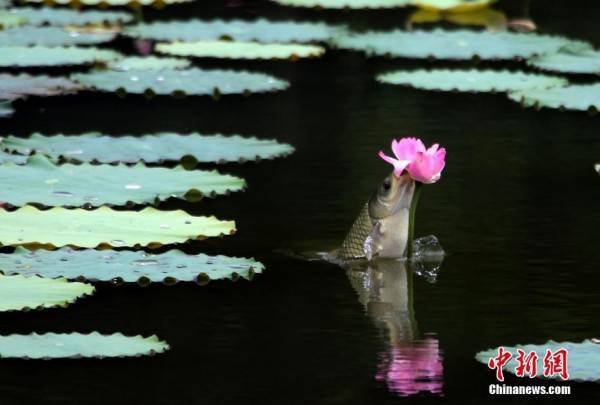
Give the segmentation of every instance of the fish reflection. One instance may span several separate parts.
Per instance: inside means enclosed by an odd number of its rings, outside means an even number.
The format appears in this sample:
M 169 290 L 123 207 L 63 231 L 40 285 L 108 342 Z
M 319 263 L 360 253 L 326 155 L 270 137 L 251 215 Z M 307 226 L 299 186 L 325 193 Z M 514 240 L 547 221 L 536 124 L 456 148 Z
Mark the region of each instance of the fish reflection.
M 390 391 L 401 396 L 407 396 L 425 393 L 437 395 L 442 394 L 443 386 L 443 360 L 438 340 L 433 334 L 420 338 L 414 313 L 412 284 L 413 272 L 407 269 L 407 262 L 393 259 L 381 259 L 373 262 L 356 262 L 345 265 L 345 270 L 350 281 L 366 311 L 380 329 L 384 331 L 389 341 L 389 348 L 378 355 L 378 365 L 375 379 L 386 383 Z

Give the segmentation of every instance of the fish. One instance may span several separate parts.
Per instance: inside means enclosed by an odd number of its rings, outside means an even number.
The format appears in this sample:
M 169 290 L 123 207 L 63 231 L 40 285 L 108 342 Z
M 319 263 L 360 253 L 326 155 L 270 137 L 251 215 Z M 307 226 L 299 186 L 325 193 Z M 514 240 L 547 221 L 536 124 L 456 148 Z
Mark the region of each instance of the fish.
M 341 247 L 335 254 L 339 259 L 348 260 L 365 258 L 371 260 L 376 257 L 385 258 L 399 258 L 406 257 L 409 236 L 410 210 L 415 194 L 416 182 L 406 173 L 398 177 L 392 173 L 384 179 L 368 201 L 363 207 L 344 240 Z

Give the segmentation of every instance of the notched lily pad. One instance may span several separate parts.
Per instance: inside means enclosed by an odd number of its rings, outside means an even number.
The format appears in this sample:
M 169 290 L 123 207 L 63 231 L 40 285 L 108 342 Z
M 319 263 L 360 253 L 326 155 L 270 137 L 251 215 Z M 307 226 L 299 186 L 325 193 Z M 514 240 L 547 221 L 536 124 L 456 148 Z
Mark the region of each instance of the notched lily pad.
M 538 108 L 545 107 L 557 109 L 562 108 L 573 110 L 596 112 L 600 109 L 600 83 L 585 85 L 571 85 L 563 87 L 544 89 L 532 89 L 514 92 L 509 93 L 509 98 L 522 104 L 527 107 L 534 107 Z
M 405 7 L 411 5 L 412 0 L 271 0 L 285 6 L 302 7 L 316 8 L 349 9 L 373 9 L 392 8 Z
M 528 33 L 498 32 L 460 30 L 450 31 L 437 29 L 432 31 L 415 30 L 411 31 L 396 30 L 388 31 L 373 31 L 351 34 L 334 38 L 333 43 L 336 47 L 344 49 L 363 51 L 369 55 L 415 58 L 430 58 L 456 60 L 466 60 L 477 57 L 481 59 L 500 59 L 527 58 L 535 55 L 556 52 L 565 46 L 592 47 L 583 41 L 574 41 L 563 37 Z
M 183 21 L 159 21 L 147 24 L 143 23 L 124 28 L 123 34 L 131 37 L 173 42 L 179 41 L 186 42 L 211 41 L 226 38 L 238 41 L 254 41 L 264 43 L 284 43 L 325 42 L 335 35 L 339 35 L 345 32 L 345 26 L 334 26 L 321 22 L 272 21 L 264 19 L 250 21 L 240 20 L 216 20 L 206 21 L 195 19 Z
M 102 5 L 114 7 L 121 6 L 128 6 L 132 8 L 137 8 L 141 6 L 152 6 L 156 8 L 161 8 L 167 5 L 187 3 L 194 0 L 22 0 L 26 3 L 40 4 L 41 3 L 49 5 L 61 5 L 84 6 L 102 6 Z
M 30 96 L 51 96 L 75 93 L 83 87 L 66 78 L 45 76 L 33 76 L 26 74 L 13 75 L 11 74 L 0 74 L 0 100 L 13 100 Z
M 108 63 L 107 66 L 110 69 L 120 71 L 129 71 L 150 70 L 154 71 L 161 70 L 186 69 L 192 64 L 189 60 L 181 58 L 173 58 L 163 57 L 147 56 L 145 57 L 128 57 Z
M 263 44 L 255 42 L 221 41 L 205 41 L 203 42 L 185 42 L 163 43 L 157 44 L 155 49 L 158 52 L 177 56 L 234 59 L 286 59 L 313 58 L 322 56 L 326 49 L 319 46 L 296 44 Z
M 3 186 L 2 200 L 10 205 L 19 206 L 36 203 L 46 206 L 65 206 L 69 207 L 111 205 L 124 205 L 128 203 L 146 204 L 165 200 L 171 197 L 184 199 L 189 196 L 214 196 L 242 190 L 245 186 L 245 181 L 237 177 L 221 174 L 215 170 L 210 171 L 186 170 L 180 166 L 175 168 L 147 167 L 142 163 L 133 166 L 123 165 L 93 165 L 86 163 L 79 165 L 68 164 L 56 165 L 41 155 L 33 155 L 24 166 L 10 162 L 0 165 L 0 180 Z
M 91 47 L 53 47 L 33 46 L 29 47 L 25 46 L 6 46 L 0 48 L 0 67 L 23 67 L 46 66 L 74 65 L 91 64 L 97 62 L 106 62 L 123 57 L 118 53 L 110 50 Z
M 434 70 L 396 71 L 376 76 L 379 82 L 390 84 L 410 86 L 416 88 L 427 90 L 475 92 L 484 92 L 495 91 L 500 92 L 538 88 L 547 88 L 567 85 L 568 81 L 560 77 L 518 72 L 483 70 L 470 69 L 466 70 L 435 69 Z
M 137 336 L 129 337 L 119 333 L 108 335 L 103 335 L 97 332 L 88 334 L 72 333 L 67 334 L 61 333 L 52 333 L 23 335 L 15 334 L 0 337 L 0 358 L 38 359 L 81 358 L 138 357 L 144 355 L 153 355 L 157 353 L 162 353 L 169 349 L 168 344 L 154 336 L 147 337 Z
M 79 282 L 69 282 L 64 278 L 58 278 L 52 279 L 35 276 L 14 275 L 8 276 L 4 275 L 0 275 L 0 312 L 7 311 L 17 311 L 31 309 L 58 307 L 65 307 L 73 302 L 78 298 L 92 294 L 94 290 L 93 286 Z
M 0 118 L 3 118 L 11 116 L 14 112 L 11 101 L 7 100 L 0 100 Z M 1 164 L 4 160 L 3 159 L 4 153 L 0 151 L 0 162 Z
M 60 27 L 50 26 L 39 27 L 33 26 L 25 26 L 0 30 L 0 47 L 6 47 L 29 46 L 33 45 L 50 47 L 72 45 L 82 45 L 97 44 L 110 41 L 114 39 L 116 35 L 115 33 L 92 33 L 80 32 Z
M 49 278 L 85 279 L 92 281 L 108 281 L 119 279 L 127 283 L 138 283 L 142 285 L 152 282 L 165 282 L 170 279 L 173 283 L 180 281 L 204 284 L 211 280 L 227 279 L 234 280 L 239 277 L 251 280 L 255 273 L 261 273 L 264 268 L 263 264 L 251 258 L 244 258 L 221 256 L 209 256 L 204 254 L 188 255 L 178 250 L 170 250 L 161 254 L 154 255 L 139 251 L 100 251 L 91 249 L 75 250 L 66 247 L 55 251 L 39 250 L 31 251 L 18 246 L 13 254 L 0 254 L 0 269 L 6 274 L 18 274 L 26 276 L 39 276 Z
M 517 349 L 523 350 L 526 354 L 532 351 L 536 352 L 538 356 L 537 363 L 537 378 L 548 378 L 543 376 L 543 372 L 544 368 L 543 359 L 548 349 L 553 353 L 562 347 L 568 351 L 568 364 L 569 380 L 582 381 L 600 381 L 600 368 L 598 368 L 598 362 L 600 358 L 600 344 L 587 340 L 578 343 L 570 342 L 556 342 L 551 340 L 546 343 L 541 345 L 527 344 L 529 345 L 518 345 L 514 347 L 503 347 L 507 351 L 514 355 L 506 364 L 503 370 L 515 374 Z M 476 359 L 484 364 L 488 364 L 489 359 L 498 355 L 498 348 L 483 351 L 476 354 Z
M 130 22 L 133 18 L 132 14 L 124 12 L 116 11 L 78 10 L 62 8 L 44 7 L 37 8 L 29 7 L 19 7 L 17 8 L 11 8 L 8 12 L 15 17 L 22 18 L 30 25 L 38 26 L 42 25 L 59 26 L 65 26 L 72 25 L 79 26 L 97 24 L 111 24 L 126 23 Z
M 103 245 L 116 247 L 133 246 L 157 247 L 164 244 L 182 243 L 191 239 L 201 239 L 235 233 L 235 223 L 231 221 L 222 221 L 212 217 L 192 216 L 181 210 L 171 211 L 161 211 L 151 207 L 138 211 L 116 211 L 105 206 L 93 210 L 54 208 L 47 210 L 40 210 L 32 206 L 25 206 L 12 212 L 0 210 L 0 245 L 14 245 L 12 246 L 38 244 L 58 247 L 68 245 L 93 248 Z
M 158 71 L 137 71 L 123 72 L 106 70 L 82 74 L 75 74 L 71 76 L 73 80 L 91 88 L 108 92 L 115 92 L 119 91 L 136 94 L 152 93 L 162 95 L 211 95 L 216 96 L 230 94 L 240 94 L 283 90 L 287 88 L 290 83 L 265 74 L 242 71 L 190 69 L 182 70 L 165 70 Z
M 97 133 L 87 134 L 67 136 L 63 135 L 46 136 L 39 134 L 34 134 L 27 138 L 20 138 L 12 136 L 0 140 L 0 149 L 28 155 L 34 151 L 49 156 L 54 160 L 61 158 L 84 162 L 117 163 L 115 162 L 135 163 L 142 161 L 149 163 L 156 163 L 166 161 L 179 161 L 188 156 L 199 162 L 223 163 L 230 162 L 241 162 L 250 160 L 269 159 L 286 156 L 295 151 L 291 145 L 274 140 L 260 139 L 252 137 L 214 135 L 162 133 L 139 136 L 124 136 L 114 137 Z

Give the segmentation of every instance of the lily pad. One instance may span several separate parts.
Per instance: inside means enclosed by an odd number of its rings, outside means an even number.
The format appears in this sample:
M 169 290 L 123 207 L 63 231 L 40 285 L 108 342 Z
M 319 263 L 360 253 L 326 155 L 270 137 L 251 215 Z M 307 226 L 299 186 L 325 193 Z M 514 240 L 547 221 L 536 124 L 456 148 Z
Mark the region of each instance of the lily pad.
M 568 73 L 595 74 L 600 74 L 600 51 L 595 50 L 585 47 L 582 49 L 575 49 L 571 48 L 562 48 L 559 52 L 546 54 L 531 58 L 526 62 L 531 66 L 544 70 Z
M 11 47 L 37 45 L 51 47 L 69 45 L 75 45 L 96 44 L 110 41 L 114 39 L 116 34 L 112 33 L 88 33 L 73 31 L 60 27 L 49 26 L 47 27 L 24 26 L 4 30 L 0 30 L 0 47 Z
M 30 251 L 18 246 L 13 254 L 0 254 L 0 269 L 6 274 L 18 274 L 26 276 L 38 276 L 50 278 L 84 279 L 94 281 L 109 281 L 117 279 L 129 283 L 137 282 L 141 284 L 156 282 L 175 283 L 179 281 L 205 283 L 210 280 L 243 278 L 251 279 L 255 273 L 261 273 L 264 268 L 263 264 L 252 259 L 222 256 L 209 256 L 204 254 L 188 255 L 178 250 L 170 250 L 161 254 L 153 255 L 140 251 L 100 251 L 91 249 L 75 250 L 67 247 L 52 251 L 42 250 Z
M 363 51 L 369 55 L 389 55 L 393 57 L 420 58 L 430 58 L 456 60 L 466 60 L 476 57 L 483 59 L 498 59 L 527 58 L 535 55 L 556 52 L 565 46 L 592 47 L 583 41 L 574 41 L 563 37 L 528 33 L 498 32 L 458 30 L 448 31 L 437 29 L 432 31 L 423 31 L 419 30 L 409 31 L 398 30 L 388 31 L 371 31 L 340 36 L 333 39 L 333 44 L 339 48 Z
M 513 356 L 507 363 L 503 370 L 514 374 L 517 363 L 516 359 L 517 353 L 517 348 L 523 350 L 526 354 L 532 351 L 536 352 L 538 356 L 537 363 L 538 377 L 544 378 L 543 373 L 544 368 L 543 361 L 545 354 L 548 349 L 553 353 L 562 347 L 568 351 L 568 364 L 569 380 L 582 381 L 600 381 L 600 368 L 598 368 L 598 360 L 600 357 L 600 344 L 587 340 L 578 343 L 568 342 L 556 342 L 551 340 L 546 343 L 541 345 L 518 345 L 514 347 L 503 347 L 506 351 L 510 352 Z M 476 354 L 476 359 L 482 363 L 487 364 L 489 359 L 498 355 L 498 349 L 496 348 L 480 352 Z
M 151 207 L 138 211 L 116 211 L 105 206 L 93 210 L 54 208 L 47 210 L 40 210 L 32 206 L 26 206 L 11 212 L 0 209 L 0 245 L 13 245 L 40 244 L 58 247 L 68 245 L 83 247 L 111 246 L 115 247 L 132 246 L 142 246 L 157 247 L 163 244 L 182 243 L 191 239 L 201 239 L 235 233 L 235 223 L 231 221 L 221 221 L 213 217 L 192 216 L 181 210 L 171 211 L 160 211 Z
M 241 178 L 221 174 L 216 171 L 189 171 L 180 166 L 173 169 L 154 167 L 146 167 L 142 162 L 134 166 L 120 165 L 93 165 L 86 163 L 79 165 L 67 164 L 55 165 L 42 155 L 33 155 L 24 166 L 9 162 L 0 166 L 0 181 L 3 187 L 2 200 L 14 206 L 22 206 L 32 202 L 48 206 L 64 206 L 75 207 L 87 205 L 92 206 L 109 205 L 124 205 L 130 202 L 144 204 L 165 200 L 170 197 L 199 199 L 203 195 L 214 196 L 241 190 L 245 187 L 245 181 Z
M 49 5 L 61 5 L 84 6 L 102 6 L 102 5 L 114 7 L 123 6 L 129 6 L 135 8 L 141 6 L 153 6 L 156 8 L 161 8 L 166 5 L 179 4 L 190 2 L 194 0 L 22 0 L 26 3 L 40 4 L 41 3 Z
M 97 62 L 106 62 L 122 58 L 119 53 L 109 50 L 90 47 L 50 47 L 36 46 L 28 47 L 10 46 L 0 47 L 0 67 L 23 67 L 46 66 L 72 65 L 91 64 Z
M 266 140 L 250 137 L 214 135 L 163 133 L 139 136 L 127 136 L 113 137 L 97 133 L 90 133 L 82 135 L 70 136 L 60 135 L 48 136 L 34 134 L 27 138 L 20 138 L 9 136 L 0 142 L 0 149 L 29 155 L 33 151 L 47 155 L 57 161 L 59 157 L 84 162 L 97 161 L 103 163 L 114 163 L 118 162 L 135 163 L 141 161 L 148 163 L 156 163 L 166 161 L 179 161 L 188 155 L 198 162 L 238 162 L 257 159 L 269 159 L 285 156 L 292 153 L 294 149 L 291 145 L 271 140 Z
M 344 9 L 342 8 L 355 9 L 369 9 L 392 8 L 405 7 L 411 4 L 412 0 L 271 0 L 283 5 L 287 6 L 300 7 L 321 8 Z
M 457 13 L 467 12 L 481 9 L 487 7 L 497 0 L 412 0 L 412 4 L 416 6 L 427 10 Z
M 585 85 L 571 85 L 563 87 L 544 89 L 532 89 L 509 93 L 509 98 L 515 101 L 519 102 L 528 107 L 534 107 L 563 108 L 571 110 L 594 111 L 600 110 L 600 83 Z
M 283 90 L 287 88 L 290 83 L 265 74 L 226 70 L 207 70 L 194 68 L 183 70 L 139 71 L 132 72 L 106 71 L 99 71 L 88 73 L 71 75 L 72 79 L 86 86 L 99 90 L 110 92 L 123 91 L 128 93 L 141 94 L 149 92 L 162 95 L 204 95 L 239 94 Z
M 85 295 L 91 295 L 94 290 L 93 286 L 79 282 L 69 282 L 63 278 L 51 279 L 34 276 L 13 275 L 11 276 L 0 275 L 0 312 L 5 311 L 17 311 L 27 309 L 59 307 L 65 307 L 79 298 Z
M 568 84 L 567 80 L 559 77 L 519 72 L 480 70 L 473 69 L 467 70 L 457 70 L 437 69 L 435 70 L 395 71 L 377 76 L 377 80 L 383 83 L 408 86 L 426 90 L 476 92 L 484 92 L 495 91 L 500 92 L 538 88 L 546 88 L 558 86 L 564 86 Z
M 0 164 L 3 164 L 7 162 L 12 162 L 18 164 L 22 164 L 26 163 L 27 159 L 27 157 L 22 155 L 10 154 L 6 152 L 2 151 L 0 151 Z
M 37 26 L 41 25 L 62 26 L 74 25 L 79 26 L 95 24 L 106 24 L 129 23 L 134 17 L 129 13 L 118 11 L 75 10 L 74 9 L 43 7 L 39 8 L 27 7 L 11 8 L 9 11 L 13 16 L 25 19 L 28 25 L 32 25 Z
M 147 24 L 143 23 L 127 27 L 123 30 L 124 35 L 137 38 L 151 39 L 159 41 L 177 41 L 192 42 L 217 40 L 226 38 L 238 41 L 254 41 L 264 43 L 284 43 L 325 42 L 334 36 L 345 32 L 345 26 L 334 26 L 321 22 L 274 21 L 260 19 L 252 21 L 238 20 L 216 20 L 206 21 L 195 19 L 183 21 L 160 21 Z
M 14 334 L 0 337 L 0 358 L 39 359 L 78 358 L 138 357 L 144 355 L 152 355 L 156 353 L 162 353 L 169 349 L 168 343 L 160 340 L 154 335 L 146 338 L 139 336 L 130 337 L 117 333 L 110 335 L 103 335 L 97 332 L 89 334 L 72 333 L 66 334 L 51 333 L 26 335 Z
M 6 10 L 3 10 L 0 6 L 0 30 L 25 24 L 27 21 L 25 18 L 15 15 Z
M 162 70 L 183 69 L 188 68 L 191 64 L 190 60 L 179 58 L 171 58 L 165 57 L 161 58 L 153 56 L 148 56 L 146 57 L 128 57 L 108 63 L 107 66 L 109 69 L 121 71 L 140 70 Z
M 14 110 L 12 106 L 11 101 L 7 100 L 0 100 L 0 118 L 3 118 L 11 116 L 14 112 Z M 4 153 L 0 152 L 0 163 L 4 162 L 3 161 L 3 154 Z
M 163 43 L 157 44 L 156 49 L 157 52 L 178 56 L 186 56 L 215 58 L 238 59 L 291 59 L 315 57 L 321 56 L 326 50 L 322 47 L 313 45 L 291 44 L 263 44 L 255 42 L 219 41 L 207 41 L 203 42 L 185 42 Z
M 81 89 L 81 86 L 65 78 L 60 77 L 40 76 L 31 76 L 27 74 L 14 75 L 8 74 L 0 74 L 0 99 L 5 100 L 13 100 L 29 96 L 51 96 L 65 94 L 71 94 L 76 92 Z

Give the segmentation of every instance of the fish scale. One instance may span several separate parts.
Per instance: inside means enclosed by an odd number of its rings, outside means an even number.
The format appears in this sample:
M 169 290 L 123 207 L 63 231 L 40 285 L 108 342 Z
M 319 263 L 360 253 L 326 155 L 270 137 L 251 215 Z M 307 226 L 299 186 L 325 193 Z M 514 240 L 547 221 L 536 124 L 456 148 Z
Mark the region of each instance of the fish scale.
M 346 237 L 339 251 L 338 256 L 342 259 L 350 259 L 364 257 L 365 255 L 363 246 L 366 239 L 371 232 L 373 227 L 372 221 L 369 215 L 368 203 L 366 203 L 360 213 Z

